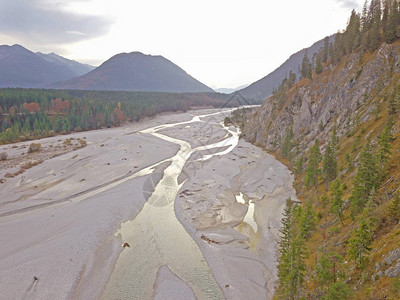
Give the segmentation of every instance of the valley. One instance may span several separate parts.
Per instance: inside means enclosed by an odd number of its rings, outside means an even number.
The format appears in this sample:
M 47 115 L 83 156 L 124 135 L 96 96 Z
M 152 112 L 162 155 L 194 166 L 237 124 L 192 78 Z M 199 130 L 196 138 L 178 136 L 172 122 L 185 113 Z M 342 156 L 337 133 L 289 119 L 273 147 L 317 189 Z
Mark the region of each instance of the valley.
M 164 299 L 168 297 L 176 299 L 242 299 L 250 295 L 252 299 L 271 298 L 277 277 L 275 249 L 282 210 L 288 198 L 296 199 L 291 171 L 264 151 L 240 139 L 236 127 L 225 127 L 222 122 L 232 109 L 218 110 L 214 109 L 162 115 L 117 128 L 77 133 L 62 137 L 73 141 L 86 140 L 87 146 L 78 149 L 69 149 L 30 168 L 1 184 L 0 233 L 3 245 L 0 252 L 0 288 L 7 299 L 31 298 L 128 299 L 137 294 L 143 299 Z M 0 152 L 7 151 L 10 160 L 24 152 L 28 143 L 0 146 Z M 39 140 L 44 149 L 61 142 L 59 136 Z M 10 173 L 16 165 L 2 171 Z

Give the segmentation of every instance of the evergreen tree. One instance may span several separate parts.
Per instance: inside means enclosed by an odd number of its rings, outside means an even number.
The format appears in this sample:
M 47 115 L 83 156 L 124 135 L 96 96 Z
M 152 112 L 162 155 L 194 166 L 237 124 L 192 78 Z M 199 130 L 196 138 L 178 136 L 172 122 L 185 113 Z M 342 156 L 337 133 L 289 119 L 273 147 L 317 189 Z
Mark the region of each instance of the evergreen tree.
M 325 63 L 327 62 L 329 54 L 329 46 L 330 48 L 329 36 L 328 36 L 324 38 L 324 46 L 322 52 L 322 62 Z
M 352 293 L 350 289 L 346 283 L 342 281 L 337 281 L 329 288 L 327 294 L 320 299 L 325 300 L 337 300 L 339 299 L 344 300 L 351 299 L 352 297 Z
M 375 221 L 372 214 L 373 213 L 374 201 L 373 197 L 370 197 L 369 201 L 363 211 L 360 221 L 359 226 L 354 230 L 351 238 L 349 241 L 349 245 L 348 254 L 350 258 L 357 262 L 359 266 L 364 267 L 366 262 L 368 259 L 369 252 L 371 251 L 371 247 L 373 235 L 374 225 Z
M 330 141 L 325 151 L 323 163 L 323 171 L 325 175 L 325 181 L 327 185 L 336 178 L 337 174 L 337 161 L 334 149 Z
M 308 51 L 306 48 L 305 54 L 304 54 L 301 66 L 301 74 L 302 78 L 307 78 L 312 79 L 312 74 L 310 77 L 310 73 L 312 73 L 312 67 L 312 66 L 308 57 Z M 310 68 L 311 66 L 311 70 Z
M 284 141 L 282 145 L 282 155 L 283 157 L 287 157 L 292 148 L 292 141 L 293 133 L 292 126 L 290 126 L 286 129 L 286 133 Z
M 368 13 L 368 0 L 365 0 L 362 11 L 361 17 L 361 21 L 362 33 L 365 34 L 365 33 L 368 29 L 367 15 Z
M 331 202 L 330 209 L 331 212 L 336 214 L 341 222 L 342 226 L 343 224 L 343 214 L 342 212 L 344 203 L 342 198 L 343 194 L 343 188 L 341 183 L 339 179 L 335 179 L 330 185 Z
M 390 5 L 388 0 L 384 0 L 383 3 L 383 10 L 382 21 L 382 26 L 384 34 L 387 30 L 388 21 L 389 17 L 389 7 Z
M 337 135 L 337 130 L 336 123 L 333 127 L 332 131 L 331 142 L 332 147 L 334 152 L 336 153 L 336 152 L 338 145 L 339 139 Z
M 391 153 L 391 145 L 392 137 L 390 133 L 389 128 L 388 126 L 385 126 L 380 135 L 379 138 L 378 142 L 380 147 L 379 147 L 377 156 L 379 169 L 380 178 L 383 179 L 386 174 L 386 170 L 388 166 L 389 160 Z
M 319 140 L 316 140 L 314 145 L 311 147 L 308 160 L 305 177 L 305 182 L 304 182 L 306 186 L 313 186 L 311 185 L 317 186 L 318 184 L 319 165 L 321 161 L 321 155 L 319 146 Z
M 281 294 L 288 294 L 289 278 L 291 263 L 289 255 L 292 241 L 293 237 L 293 232 L 292 228 L 293 224 L 293 204 L 291 200 L 292 199 L 288 199 L 285 206 L 281 223 L 283 224 L 280 230 L 280 234 L 278 240 L 278 276 L 280 284 L 279 289 Z
M 360 212 L 367 202 L 372 190 L 377 188 L 379 183 L 379 175 L 375 156 L 372 149 L 371 141 L 368 141 L 360 155 L 360 162 L 359 166 L 354 182 L 354 187 L 350 198 L 351 206 L 352 213 L 353 217 L 359 212 Z
M 360 44 L 361 36 L 360 27 L 361 29 L 360 20 L 360 16 L 353 9 L 350 19 L 343 37 L 344 41 L 345 53 L 349 54 L 353 51 L 358 48 Z
M 397 194 L 391 201 L 388 207 L 388 214 L 391 219 L 395 222 L 399 222 L 400 220 L 400 196 Z
M 368 48 L 370 52 L 374 52 L 379 46 L 381 42 L 380 27 L 379 22 L 374 22 L 368 34 Z
M 296 164 L 296 174 L 302 174 L 303 172 L 304 163 L 304 159 L 303 156 L 300 156 L 297 161 Z
M 341 275 L 339 269 L 339 264 L 343 261 L 343 257 L 334 252 L 325 253 L 325 250 L 319 258 L 316 267 L 316 278 L 319 285 L 325 292 L 332 284 L 336 283 L 339 276 Z
M 390 11 L 386 25 L 386 28 L 384 28 L 384 32 L 385 42 L 390 44 L 394 42 L 394 41 L 397 37 L 397 29 L 400 24 L 400 15 L 399 11 L 398 2 L 393 0 L 393 4 L 390 10 Z M 386 11 L 386 6 L 385 9 Z
M 322 67 L 322 52 L 319 52 L 316 59 L 315 72 L 318 74 L 322 73 L 323 68 Z
M 298 214 L 290 199 L 289 199 L 286 204 L 284 211 L 282 222 L 282 228 L 280 231 L 280 236 L 278 242 L 279 247 L 278 252 L 278 270 L 279 284 L 278 293 L 282 298 L 294 300 L 300 299 L 300 293 L 305 274 L 305 265 L 304 261 L 306 256 L 304 240 L 299 231 L 296 216 Z
M 340 61 L 343 56 L 344 56 L 345 52 L 344 39 L 344 35 L 339 31 L 336 35 L 335 40 L 333 46 L 333 54 L 332 59 L 333 57 L 333 62 L 336 66 Z
M 316 214 L 314 209 L 310 200 L 302 207 L 300 205 L 297 219 L 299 220 L 299 228 L 300 232 L 299 232 L 303 239 L 307 239 L 311 234 L 311 232 L 315 229 L 316 225 Z
M 389 99 L 388 109 L 389 117 L 393 117 L 397 112 L 396 96 L 396 92 L 394 92 Z M 390 127 L 389 129 L 391 129 Z
M 28 116 L 25 120 L 24 125 L 22 131 L 26 134 L 30 134 L 31 130 L 30 118 Z

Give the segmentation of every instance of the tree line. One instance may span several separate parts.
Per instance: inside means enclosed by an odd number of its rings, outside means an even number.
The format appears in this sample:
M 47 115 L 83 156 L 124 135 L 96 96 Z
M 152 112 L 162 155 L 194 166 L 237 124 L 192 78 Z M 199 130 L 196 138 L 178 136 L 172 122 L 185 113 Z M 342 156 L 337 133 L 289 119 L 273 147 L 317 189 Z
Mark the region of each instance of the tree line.
M 229 96 L 215 93 L 183 94 L 161 93 L 129 92 L 56 90 L 32 89 L 0 89 L 0 144 L 9 143 L 59 134 L 69 133 L 73 131 L 79 131 L 118 126 L 124 122 L 137 121 L 145 117 L 150 117 L 162 112 L 185 111 L 194 107 L 221 107 L 227 100 Z

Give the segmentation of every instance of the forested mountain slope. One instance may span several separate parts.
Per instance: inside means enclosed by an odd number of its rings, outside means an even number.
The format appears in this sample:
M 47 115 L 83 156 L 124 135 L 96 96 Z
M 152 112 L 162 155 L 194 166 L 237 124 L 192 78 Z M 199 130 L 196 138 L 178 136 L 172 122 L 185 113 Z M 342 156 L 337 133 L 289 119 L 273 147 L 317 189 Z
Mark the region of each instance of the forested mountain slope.
M 397 2 L 388 3 L 382 12 L 378 1 L 373 0 L 363 14 L 352 13 L 347 29 L 338 35 L 326 61 L 313 64 L 304 63 L 302 69 L 302 79 L 296 84 L 287 77 L 276 91 L 247 121 L 243 129 L 243 134 L 246 139 L 270 151 L 289 166 L 296 174 L 295 186 L 303 205 L 289 201 L 285 210 L 278 252 L 278 275 L 281 281 L 277 284 L 276 299 L 376 299 L 399 299 L 400 289 L 400 116 L 400 41 L 396 30 L 400 24 L 400 15 Z

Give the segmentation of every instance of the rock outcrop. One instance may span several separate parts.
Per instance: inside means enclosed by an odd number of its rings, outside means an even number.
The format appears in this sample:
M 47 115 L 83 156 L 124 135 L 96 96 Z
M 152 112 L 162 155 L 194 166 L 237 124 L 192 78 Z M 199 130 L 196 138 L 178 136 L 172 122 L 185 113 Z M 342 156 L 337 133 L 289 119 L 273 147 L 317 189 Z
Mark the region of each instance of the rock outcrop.
M 361 60 L 359 54 L 353 54 L 343 60 L 339 66 L 327 66 L 323 73 L 311 80 L 303 79 L 290 90 L 284 103 L 278 103 L 273 96 L 267 99 L 248 122 L 243 131 L 245 139 L 269 150 L 276 151 L 281 146 L 288 128 L 292 125 L 294 143 L 300 151 L 307 150 L 315 139 L 320 139 L 322 146 L 328 139 L 329 133 L 336 124 L 339 137 L 344 134 L 357 123 L 365 121 L 372 117 L 374 108 L 371 98 L 378 98 L 380 93 L 390 81 L 388 77 L 400 72 L 400 43 L 390 45 L 384 44 L 372 55 L 368 54 Z

